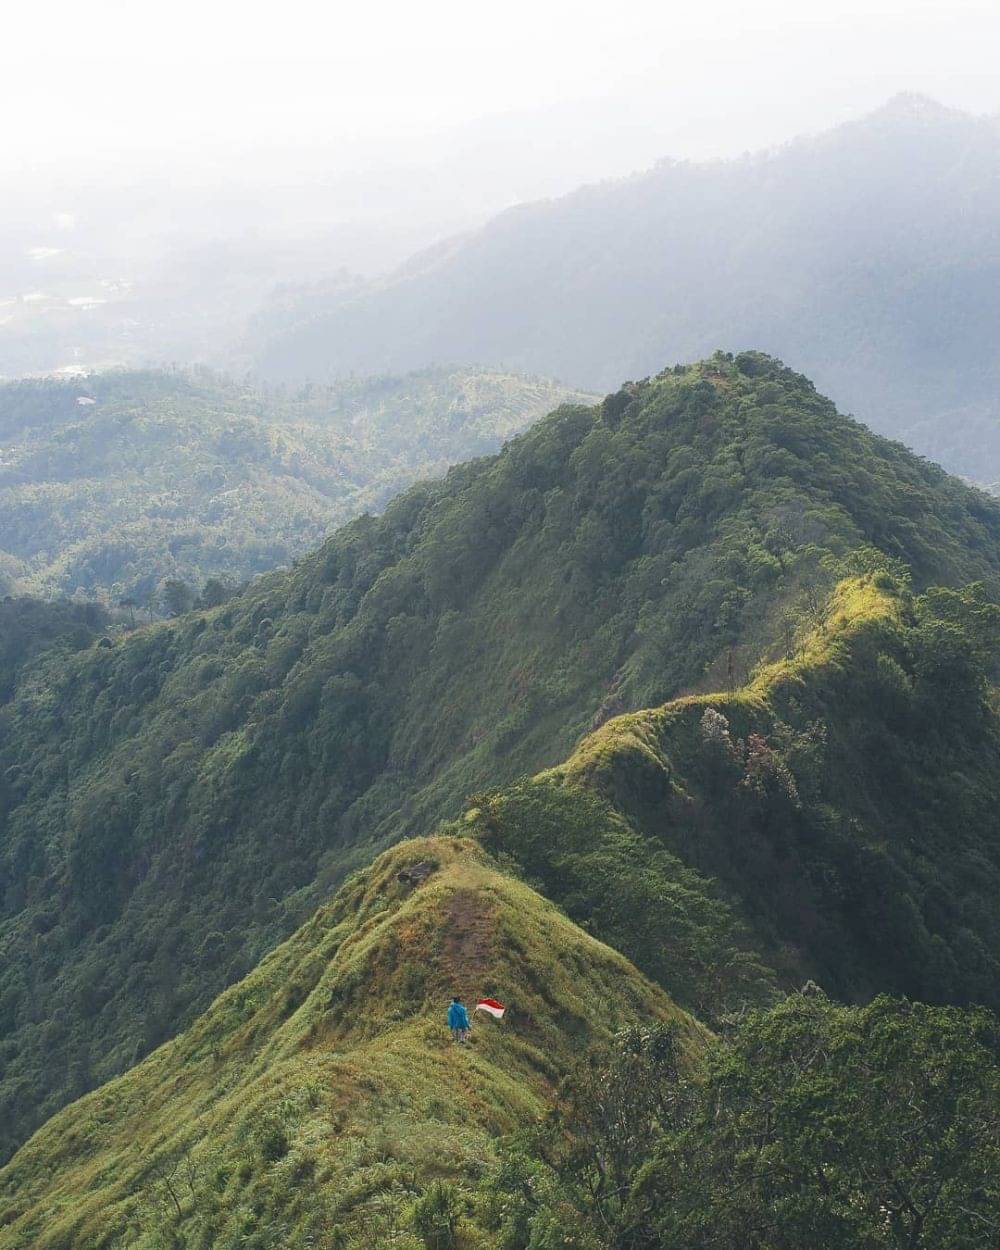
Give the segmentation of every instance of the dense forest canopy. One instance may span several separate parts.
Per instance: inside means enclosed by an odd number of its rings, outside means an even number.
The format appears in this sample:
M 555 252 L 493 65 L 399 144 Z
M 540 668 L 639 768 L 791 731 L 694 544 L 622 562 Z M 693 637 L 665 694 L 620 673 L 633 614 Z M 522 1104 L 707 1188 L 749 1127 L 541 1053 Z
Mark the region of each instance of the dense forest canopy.
M 599 390 L 658 369 L 665 359 L 699 359 L 720 345 L 764 348 L 807 374 L 842 407 L 956 472 L 986 483 L 1000 478 L 999 360 L 1000 292 L 995 225 L 1000 209 L 1000 126 L 915 97 L 902 96 L 863 120 L 764 154 L 705 164 L 668 161 L 626 180 L 594 184 L 565 197 L 511 209 L 480 230 L 414 260 L 390 280 L 322 298 L 306 289 L 297 305 L 286 296 L 253 344 L 261 370 L 271 377 L 324 379 L 348 373 L 408 369 L 429 360 L 481 362 L 540 372 Z
M 36 595 L 74 595 L 101 599 L 114 606 L 127 599 L 129 609 L 174 614 L 164 595 L 164 582 L 181 583 L 196 595 L 210 578 L 232 584 L 291 561 L 317 545 L 332 529 L 364 511 L 379 510 L 400 489 L 472 456 L 489 452 L 574 393 L 548 382 L 484 369 L 427 369 L 417 374 L 284 389 L 233 382 L 206 372 L 110 372 L 74 380 L 34 379 L 0 385 L 0 583 Z
M 89 647 L 108 625 L 108 613 L 97 603 L 46 602 L 27 597 L 13 597 L 8 595 L 0 599 L 0 705 L 13 694 L 20 669 L 48 648 L 57 647 L 75 651 Z
M 790 4 L 596 5 L 449 6 L 180 3 L 155 27 L 61 0 L 5 13 L 6 191 L 0 225 L 0 1250 L 1000 1250 L 1000 125 L 994 65 L 1000 15 L 981 3 L 852 6 L 790 16 Z
M 681 752 L 669 767 L 688 779 L 693 807 L 677 822 L 655 775 L 645 801 L 596 787 L 593 802 L 612 802 L 652 874 L 642 888 L 661 892 L 675 861 L 687 863 L 676 884 L 686 983 L 663 978 L 668 990 L 703 1011 L 698 967 L 712 951 L 697 944 L 715 916 L 753 995 L 819 961 L 817 933 L 837 932 L 851 903 L 837 902 L 835 865 L 856 852 L 873 857 L 872 895 L 855 906 L 877 907 L 880 864 L 902 884 L 890 933 L 942 938 L 941 967 L 962 947 L 995 959 L 995 922 L 976 904 L 953 916 L 957 875 L 994 873 L 989 827 L 983 827 L 980 870 L 945 838 L 963 806 L 928 813 L 910 852 L 879 857 L 864 829 L 878 827 L 881 777 L 854 793 L 851 716 L 873 719 L 869 735 L 894 777 L 973 770 L 975 803 L 995 807 L 994 730 L 981 693 L 990 662 L 990 612 L 1000 584 L 1000 504 L 839 414 L 806 380 L 767 357 L 750 352 L 677 368 L 613 394 L 595 408 L 567 404 L 496 455 L 468 463 L 342 529 L 290 572 L 265 576 L 227 603 L 68 654 L 48 649 L 20 669 L 0 713 L 0 932 L 6 957 L 0 975 L 0 1103 L 6 1153 L 62 1103 L 133 1063 L 174 1032 L 301 921 L 345 874 L 386 845 L 460 811 L 468 795 L 564 760 L 584 731 L 694 689 L 731 691 L 821 626 L 830 590 L 844 578 L 886 577 L 904 606 L 873 659 L 891 704 L 877 715 L 853 689 L 850 664 L 840 692 L 766 700 L 745 724 L 716 698 L 712 708 L 732 724 L 734 792 L 700 797 L 700 765 Z M 768 923 L 724 867 L 726 822 L 734 811 L 764 858 L 784 853 L 792 879 L 806 882 L 814 916 L 779 914 Z M 788 789 L 743 812 L 745 773 L 767 788 L 828 714 L 842 787 L 799 791 L 803 807 L 787 811 Z M 875 929 L 855 942 L 839 989 L 907 988 L 910 966 L 886 966 Z M 688 821 L 701 805 L 718 830 L 693 856 Z M 965 697 L 976 714 L 949 740 L 943 708 Z M 941 915 L 912 915 L 939 871 Z M 591 897 L 578 915 L 599 927 L 614 902 Z M 898 722 L 909 734 L 898 757 L 887 734 Z M 964 999 L 976 993 L 974 976 L 954 989 Z

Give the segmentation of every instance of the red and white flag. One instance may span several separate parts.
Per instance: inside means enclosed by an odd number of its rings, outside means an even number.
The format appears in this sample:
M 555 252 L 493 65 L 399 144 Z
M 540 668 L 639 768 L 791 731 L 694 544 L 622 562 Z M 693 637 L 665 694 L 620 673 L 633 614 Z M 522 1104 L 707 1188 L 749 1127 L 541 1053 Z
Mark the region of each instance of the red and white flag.
M 475 1012 L 484 1011 L 497 1019 L 502 1019 L 505 1012 L 505 1006 L 495 999 L 491 998 L 484 998 L 477 1001 Z

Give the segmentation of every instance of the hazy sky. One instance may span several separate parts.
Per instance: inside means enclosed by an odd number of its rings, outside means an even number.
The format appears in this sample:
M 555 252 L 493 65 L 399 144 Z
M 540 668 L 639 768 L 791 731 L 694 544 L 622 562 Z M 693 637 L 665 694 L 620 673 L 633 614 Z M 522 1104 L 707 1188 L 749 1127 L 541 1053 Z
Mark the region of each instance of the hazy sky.
M 842 0 L 823 4 L 802 0 L 690 0 L 682 4 L 636 0 L 498 0 L 352 1 L 260 0 L 36 0 L 6 7 L 0 81 L 4 126 L 3 161 L 126 160 L 155 152 L 211 162 L 223 153 L 327 149 L 357 167 L 401 159 L 409 148 L 450 142 L 449 132 L 501 114 L 552 114 L 552 129 L 571 128 L 575 108 L 585 123 L 603 117 L 593 142 L 614 160 L 617 133 L 625 137 L 617 165 L 657 154 L 665 140 L 677 156 L 728 154 L 836 122 L 872 106 L 900 89 L 920 90 L 975 111 L 1000 110 L 1000 4 L 985 0 Z
M 736 155 L 858 117 L 902 90 L 921 92 L 974 113 L 1000 113 L 1000 0 L 684 0 L 348 0 L 8 0 L 0 28 L 0 326 L 10 343 L 0 369 L 8 373 L 122 359 L 139 349 L 113 330 L 124 298 L 137 343 L 157 360 L 204 349 L 206 325 L 229 337 L 278 283 L 319 282 L 345 268 L 368 276 L 389 269 L 448 235 L 474 227 L 510 204 L 563 193 L 584 182 L 645 169 L 662 157 L 699 158 Z

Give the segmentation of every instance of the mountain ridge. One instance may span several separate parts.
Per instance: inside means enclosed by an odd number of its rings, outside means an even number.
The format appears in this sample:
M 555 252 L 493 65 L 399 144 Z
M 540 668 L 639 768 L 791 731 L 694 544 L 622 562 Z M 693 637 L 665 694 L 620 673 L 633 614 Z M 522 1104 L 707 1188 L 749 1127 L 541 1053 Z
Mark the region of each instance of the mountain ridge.
M 670 790 L 690 803 L 689 781 L 734 782 L 776 823 L 813 784 L 801 746 L 774 732 L 776 709 L 796 717 L 793 730 L 825 699 L 831 740 L 838 737 L 845 689 L 863 697 L 867 660 L 914 645 L 921 604 L 884 567 L 839 582 L 826 609 L 793 654 L 764 665 L 743 690 L 681 698 L 665 706 L 612 719 L 585 738 L 563 766 L 474 800 L 475 806 L 431 837 L 404 840 L 344 884 L 337 895 L 181 1034 L 128 1073 L 55 1115 L 0 1171 L 0 1245 L 11 1250 L 81 1250 L 121 1244 L 151 1250 L 166 1238 L 192 1244 L 310 1246 L 318 1236 L 353 1245 L 414 1226 L 427 1244 L 421 1211 L 448 1193 L 452 1225 L 492 1246 L 505 1222 L 484 1197 L 484 1182 L 509 1195 L 534 1135 L 563 1123 L 566 1098 L 580 1097 L 580 1052 L 617 1044 L 639 1065 L 648 1036 L 670 1041 L 673 1098 L 718 1043 L 654 983 L 684 986 L 682 964 L 691 956 L 704 991 L 725 980 L 741 998 L 713 1009 L 740 1007 L 751 1033 L 820 1017 L 834 1025 L 836 1008 L 815 987 L 763 1016 L 747 1007 L 775 999 L 775 986 L 738 978 L 759 971 L 739 950 L 708 950 L 696 930 L 676 924 L 697 891 L 717 889 L 670 855 L 674 839 L 649 818 Z M 537 803 L 528 821 L 517 818 L 527 790 L 607 795 L 574 861 L 564 806 L 546 814 Z M 504 1023 L 484 1022 L 467 1048 L 448 1044 L 443 1007 L 454 993 L 497 996 L 508 1006 Z M 1000 642 L 1000 607 L 964 591 L 973 620 L 955 614 L 960 592 L 938 592 L 936 623 L 972 626 L 966 660 Z M 572 1228 L 581 1214 L 536 1162 L 529 1206 Z M 938 1013 L 921 1006 L 919 1016 L 983 1045 L 995 1027 L 986 1013 Z M 985 700 L 985 668 L 956 697 L 962 713 L 992 716 L 992 763 L 1000 752 L 1000 724 Z M 857 1021 L 890 1029 L 897 1040 L 914 1008 L 882 997 Z M 907 916 L 892 896 L 880 940 L 893 952 L 906 946 L 892 926 Z M 617 844 L 631 862 L 608 855 L 610 816 L 635 836 Z M 598 1115 L 619 1110 L 624 1090 L 600 1085 Z M 656 1158 L 656 1182 L 671 1189 L 685 1175 Z M 945 672 L 929 680 L 955 684 L 956 635 Z M 993 830 L 992 873 L 1000 881 L 1000 829 Z M 816 969 L 789 961 L 780 980 Z M 940 1085 L 942 1066 L 923 1071 L 918 1076 Z M 696 778 L 684 743 L 708 772 Z M 554 890 L 557 906 L 522 878 Z M 651 871 L 671 891 L 650 893 Z M 649 981 L 627 961 L 631 944 Z M 985 972 L 995 990 L 1000 959 Z M 869 1066 L 866 1079 L 885 1079 Z
M 311 316 L 255 348 L 258 365 L 266 377 L 320 377 L 414 365 L 429 359 L 501 363 L 604 389 L 657 369 L 664 358 L 698 360 L 721 342 L 730 347 L 753 346 L 790 361 L 846 409 L 955 471 L 989 482 L 1000 474 L 994 370 L 997 171 L 1000 166 L 1000 129 L 994 121 L 903 97 L 864 118 L 767 152 L 727 162 L 664 162 L 633 178 L 584 187 L 564 197 L 510 210 L 451 248 Z
M 585 934 L 526 886 L 504 874 L 469 839 L 438 837 L 402 842 L 361 873 L 243 982 L 227 990 L 185 1034 L 163 1046 L 134 1071 L 61 1113 L 26 1144 L 0 1175 L 0 1245 L 14 1250 L 95 1247 L 119 1239 L 141 1245 L 168 1221 L 180 1235 L 225 1238 L 257 1231 L 290 1239 L 360 1233 L 378 1217 L 383 1193 L 401 1201 L 441 1174 L 474 1177 L 493 1155 L 495 1136 L 538 1123 L 574 1048 L 608 1036 L 622 1017 L 673 1025 L 684 1053 L 695 1053 L 706 1034 L 616 953 Z M 452 1045 L 443 1019 L 449 996 L 501 994 L 509 1009 L 503 1023 L 477 1021 L 470 1045 Z M 399 874 L 418 861 L 432 871 L 416 886 L 399 881 Z
M 610 720 L 583 739 L 565 762 L 512 789 L 479 796 L 468 820 L 487 844 L 514 855 L 550 894 L 706 1020 L 768 997 L 767 967 L 786 990 L 813 979 L 848 1002 L 886 991 L 926 1000 L 1000 1005 L 1000 935 L 987 902 L 1000 884 L 1000 828 L 996 779 L 1000 728 L 989 680 L 1000 644 L 1000 609 L 974 589 L 914 596 L 883 570 L 845 579 L 792 653 L 763 664 L 744 687 L 682 698 Z M 608 883 L 629 880 L 629 863 L 646 865 L 646 877 L 624 888 Z M 699 983 L 717 960 L 711 995 Z M 673 920 L 651 919 L 667 906 L 677 910 Z M 725 943 L 705 933 L 706 917 Z M 636 889 L 627 904 L 615 891 Z M 726 941 L 738 957 L 727 967 Z
M 266 575 L 228 603 L 66 655 L 46 652 L 24 667 L 0 713 L 0 937 L 8 956 L 0 973 L 0 1102 L 5 1154 L 64 1102 L 131 1066 L 196 1015 L 306 918 L 349 872 L 407 833 L 424 833 L 462 809 L 468 795 L 562 762 L 595 719 L 659 705 L 679 693 L 736 685 L 802 615 L 814 612 L 849 561 L 867 546 L 911 567 L 914 589 L 983 580 L 995 595 L 1000 574 L 1000 505 L 839 415 L 807 380 L 764 356 L 720 356 L 617 391 L 596 408 L 565 406 L 494 456 L 454 468 L 441 482 L 418 485 L 379 516 L 354 521 L 287 573 Z M 687 882 L 693 908 L 718 912 L 697 883 Z

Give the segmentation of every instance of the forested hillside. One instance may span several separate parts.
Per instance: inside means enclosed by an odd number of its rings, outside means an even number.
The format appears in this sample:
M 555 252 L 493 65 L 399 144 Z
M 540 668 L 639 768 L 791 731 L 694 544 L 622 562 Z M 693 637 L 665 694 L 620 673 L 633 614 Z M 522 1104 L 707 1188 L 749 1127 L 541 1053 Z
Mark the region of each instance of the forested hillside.
M 416 258 L 389 280 L 322 301 L 306 290 L 297 308 L 285 297 L 285 327 L 256 347 L 261 370 L 273 377 L 326 379 L 348 373 L 409 369 L 431 360 L 482 362 L 540 372 L 599 390 L 657 370 L 665 359 L 699 359 L 720 345 L 764 348 L 801 369 L 845 410 L 959 473 L 987 483 L 1000 478 L 1000 410 L 997 405 L 1000 309 L 995 223 L 1000 212 L 1000 129 L 994 121 L 952 111 L 919 97 L 903 96 L 863 120 L 764 154 L 707 164 L 667 161 L 631 179 L 588 186 L 564 198 L 513 208 L 477 232 Z
M 526 783 L 479 797 L 468 821 L 489 846 L 514 855 L 548 894 L 709 1021 L 763 994 L 762 964 L 787 985 L 814 980 L 842 1000 L 858 1001 L 886 991 L 929 1001 L 1000 1005 L 1000 927 L 993 902 L 1000 888 L 1000 725 L 991 684 L 1000 650 L 1000 608 L 977 587 L 959 591 L 937 588 L 919 597 L 884 570 L 841 582 L 792 653 L 761 667 L 746 687 L 690 697 L 612 720 L 584 740 L 566 763 Z M 706 877 L 720 890 L 748 930 L 744 937 L 704 884 Z
M 821 944 L 834 937 L 846 952 L 838 988 L 856 994 L 914 984 L 916 951 L 891 963 L 875 923 L 845 935 L 852 909 L 866 916 L 891 898 L 888 934 L 928 943 L 940 954 L 942 998 L 979 995 L 971 965 L 944 991 L 952 964 L 981 951 L 987 979 L 996 955 L 995 916 L 975 903 L 996 873 L 988 805 L 996 807 L 995 730 L 980 688 L 990 665 L 991 602 L 1000 587 L 1000 504 L 843 417 L 803 378 L 763 355 L 746 354 L 675 369 L 612 394 L 598 407 L 565 406 L 494 456 L 464 465 L 343 529 L 289 573 L 265 576 L 229 603 L 68 656 L 45 653 L 26 668 L 0 714 L 3 1071 L 0 1087 L 5 1151 L 65 1101 L 133 1063 L 183 1025 L 301 921 L 344 875 L 386 845 L 460 811 L 467 796 L 564 760 L 587 729 L 696 689 L 728 692 L 743 685 L 760 663 L 793 654 L 822 625 L 828 592 L 846 576 L 888 579 L 838 688 L 834 663 L 797 694 L 795 674 L 751 698 L 711 701 L 719 724 L 719 791 L 706 795 L 698 724 L 657 747 L 670 762 L 631 798 L 592 786 L 586 802 L 612 802 L 637 839 L 659 838 L 672 857 L 654 863 L 691 901 L 677 921 L 692 942 L 681 969 L 739 951 L 737 992 L 755 997 L 809 969 L 830 977 Z M 796 804 L 780 766 L 821 751 L 826 719 L 830 783 L 803 774 Z M 940 772 L 940 799 L 920 789 L 888 824 L 879 797 Z M 858 897 L 842 898 L 837 876 L 853 855 L 866 864 Z M 748 890 L 781 863 L 793 902 Z M 700 1003 L 702 976 L 666 986 L 709 1016 L 726 1003 Z M 887 769 L 856 778 L 857 753 L 866 742 Z M 872 662 L 887 706 L 858 689 Z M 957 842 L 952 820 L 972 821 L 980 843 Z M 737 827 L 754 870 L 744 869 L 726 832 Z M 942 596 L 925 590 L 975 581 L 985 589 Z M 580 913 L 600 932 L 599 898 Z M 968 700 L 969 712 L 947 717 L 948 699 Z M 718 933 L 715 955 L 693 939 Z
M 102 607 L 95 603 L 46 602 L 30 598 L 5 595 L 0 601 L 0 705 L 10 696 L 15 688 L 19 671 L 42 652 L 54 647 L 75 651 L 89 647 L 108 625 L 108 615 Z
M 184 583 L 196 595 L 210 577 L 232 583 L 284 564 L 316 546 L 334 527 L 366 511 L 380 509 L 393 494 L 420 478 L 440 474 L 452 463 L 491 451 L 574 393 L 553 384 L 494 371 L 430 369 L 407 377 L 388 377 L 284 391 L 237 383 L 207 373 L 111 372 L 76 380 L 28 380 L 0 385 L 0 580 L 38 596 L 82 594 L 163 614 L 186 602 L 181 590 L 166 604 L 161 589 L 167 580 Z
M 614 719 L 586 739 L 562 767 L 478 799 L 462 820 L 384 854 L 182 1034 L 129 1073 L 57 1114 L 0 1172 L 0 1246 L 15 1250 L 188 1246 L 287 1250 L 393 1241 L 414 1250 L 452 1250 L 469 1243 L 524 1250 L 534 1246 L 742 1250 L 749 1225 L 761 1250 L 800 1244 L 851 1250 L 870 1244 L 909 1250 L 981 1250 L 997 1227 L 998 1017 L 880 997 L 863 1008 L 840 1007 L 813 985 L 776 1003 L 778 989 L 811 970 L 846 997 L 905 986 L 931 999 L 996 998 L 1000 935 L 991 919 L 1000 871 L 996 768 L 1000 723 L 988 704 L 988 673 L 1000 642 L 1000 610 L 974 590 L 916 596 L 884 570 L 843 581 L 791 656 L 763 667 L 749 686 Z M 477 1018 L 466 1045 L 448 1042 L 443 1009 L 452 994 L 498 997 L 507 1007 L 503 1021 Z M 597 931 L 722 1030 L 714 1037 L 587 930 Z M 518 878 L 526 871 L 566 907 L 559 911 Z M 688 864 L 719 870 L 714 882 Z

